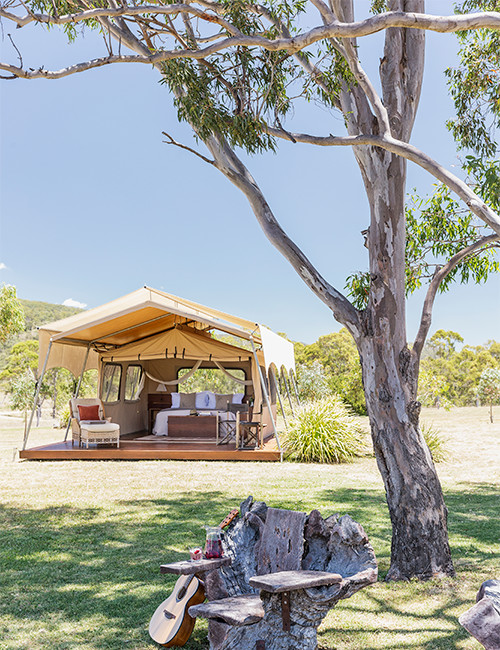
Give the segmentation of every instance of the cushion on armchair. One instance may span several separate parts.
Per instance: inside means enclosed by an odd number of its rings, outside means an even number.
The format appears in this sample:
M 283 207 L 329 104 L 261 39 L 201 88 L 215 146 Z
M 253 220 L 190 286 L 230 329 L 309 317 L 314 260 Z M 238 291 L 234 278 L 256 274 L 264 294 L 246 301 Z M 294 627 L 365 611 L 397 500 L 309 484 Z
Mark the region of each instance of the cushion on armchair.
M 98 404 L 93 405 L 77 405 L 79 414 L 79 421 L 86 420 L 92 420 L 96 421 L 101 419 L 100 408 Z

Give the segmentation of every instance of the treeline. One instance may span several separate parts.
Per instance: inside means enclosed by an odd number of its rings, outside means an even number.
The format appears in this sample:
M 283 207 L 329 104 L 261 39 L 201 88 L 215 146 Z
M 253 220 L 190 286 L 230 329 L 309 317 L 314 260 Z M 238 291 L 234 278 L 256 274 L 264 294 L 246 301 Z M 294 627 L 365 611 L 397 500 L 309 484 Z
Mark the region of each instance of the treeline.
M 478 389 L 481 374 L 488 368 L 500 369 L 500 343 L 492 340 L 481 346 L 462 345 L 465 339 L 459 334 L 452 331 L 438 330 L 429 340 L 424 350 L 420 368 L 418 399 L 425 406 L 433 407 L 470 406 L 479 404 Z M 303 400 L 313 400 L 333 394 L 338 394 L 356 413 L 365 414 L 366 410 L 359 357 L 354 341 L 344 327 L 338 332 L 322 336 L 314 343 L 307 345 L 297 342 L 295 348 L 299 394 Z

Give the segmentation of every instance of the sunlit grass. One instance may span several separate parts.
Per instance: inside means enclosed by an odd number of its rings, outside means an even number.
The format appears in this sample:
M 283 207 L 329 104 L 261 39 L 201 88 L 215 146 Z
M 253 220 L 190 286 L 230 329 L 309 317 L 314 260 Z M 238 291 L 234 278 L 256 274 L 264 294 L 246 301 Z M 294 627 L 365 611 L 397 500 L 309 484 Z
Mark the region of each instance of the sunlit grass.
M 272 505 L 309 511 L 317 507 L 324 515 L 348 512 L 365 527 L 379 560 L 381 576 L 389 569 L 390 527 L 381 480 L 373 457 L 363 457 L 348 465 L 199 462 L 12 462 L 12 448 L 19 444 L 20 428 L 4 427 L 0 435 L 0 649 L 5 650 L 133 649 L 150 650 L 157 647 L 148 637 L 147 629 L 151 615 L 170 590 L 174 579 L 160 574 L 159 564 L 184 558 L 188 547 L 203 542 L 205 524 L 215 524 L 250 493 Z M 424 416 L 450 438 L 450 456 L 447 463 L 438 465 L 449 510 L 449 531 L 457 578 L 437 581 L 388 584 L 381 582 L 340 603 L 326 618 L 320 630 L 320 647 L 339 650 L 374 650 L 392 648 L 473 650 L 481 647 L 458 625 L 457 616 L 473 604 L 478 587 L 483 580 L 497 575 L 500 558 L 500 532 L 498 506 L 500 493 L 499 452 L 500 424 L 489 425 L 486 409 L 465 409 L 450 412 L 427 411 Z M 198 621 L 187 650 L 201 650 L 208 647 L 204 621 Z M 32 445 L 59 438 L 62 433 L 36 429 Z

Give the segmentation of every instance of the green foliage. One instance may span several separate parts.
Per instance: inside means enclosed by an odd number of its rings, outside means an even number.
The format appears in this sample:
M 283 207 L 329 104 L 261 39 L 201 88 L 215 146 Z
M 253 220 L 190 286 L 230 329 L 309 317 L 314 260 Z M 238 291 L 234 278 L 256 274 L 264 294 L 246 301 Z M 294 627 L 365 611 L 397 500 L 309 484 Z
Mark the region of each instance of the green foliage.
M 174 94 L 179 120 L 190 122 L 200 140 L 205 140 L 214 134 L 222 134 L 232 146 L 241 147 L 251 154 L 275 149 L 274 139 L 264 132 L 269 119 L 278 124 L 291 108 L 288 85 L 302 74 L 296 62 L 288 53 L 268 51 L 244 47 L 236 47 L 210 56 L 199 62 L 187 59 L 168 60 L 163 66 L 163 83 L 167 85 Z M 225 16 L 242 34 L 277 38 L 280 34 L 275 24 L 268 26 L 240 0 L 224 0 Z M 293 19 L 304 10 L 304 0 L 272 2 L 266 7 L 269 14 L 282 22 L 290 32 L 294 32 Z M 184 41 L 194 47 L 190 34 L 186 32 L 181 35 Z
M 302 401 L 313 401 L 334 395 L 328 382 L 328 378 L 324 369 L 319 360 L 315 360 L 309 364 L 302 364 L 297 366 L 297 386 L 299 397 Z
M 369 272 L 357 272 L 347 277 L 345 287 L 343 288 L 347 289 L 347 293 L 350 297 L 353 304 L 356 308 L 361 310 L 366 308 L 368 301 L 371 281 Z
M 424 407 L 442 407 L 449 410 L 453 404 L 449 396 L 450 390 L 450 386 L 447 382 L 445 377 L 441 374 L 437 374 L 434 367 L 422 364 L 419 375 L 418 384 L 418 399 Z
M 14 378 L 10 385 L 10 401 L 12 409 L 26 411 L 32 406 L 36 385 L 36 381 L 31 372 L 27 370 Z
M 361 367 L 358 352 L 352 337 L 346 328 L 342 328 L 339 332 L 330 334 L 320 337 L 315 343 L 308 345 L 295 343 L 295 353 L 299 375 L 303 366 L 309 366 L 317 361 L 321 364 L 331 393 L 339 395 L 352 410 L 359 414 L 366 414 L 366 406 L 362 381 Z
M 440 183 L 430 197 L 421 198 L 413 193 L 406 207 L 406 295 L 411 294 L 433 278 L 435 271 L 456 254 L 485 236 L 491 234 L 491 230 L 453 198 L 450 188 Z M 446 292 L 454 281 L 465 283 L 472 281 L 478 284 L 486 282 L 490 275 L 500 270 L 498 258 L 499 241 L 484 245 L 468 256 L 451 270 L 440 284 L 439 291 Z M 464 167 L 469 175 L 469 183 L 482 198 L 494 209 L 498 209 L 500 202 L 500 161 L 484 161 L 467 155 Z M 355 308 L 364 309 L 368 302 L 370 287 L 370 274 L 365 272 L 359 272 L 349 276 L 346 281 L 346 288 Z
M 30 331 L 35 328 L 50 322 L 62 319 L 81 312 L 81 309 L 67 306 L 37 301 L 24 300 L 20 300 L 23 307 L 25 315 L 25 330 Z
M 177 386 L 175 390 L 188 393 L 208 390 L 213 392 L 222 394 L 239 393 L 244 392 L 244 385 L 240 384 L 224 374 L 220 369 L 202 369 L 197 370 L 188 380 Z M 232 368 L 229 372 L 240 379 L 245 380 L 244 371 Z M 179 371 L 179 378 L 189 372 L 189 368 Z
M 462 337 L 455 332 L 439 330 L 433 335 L 425 348 L 420 368 L 418 399 L 426 406 L 468 406 L 475 405 L 477 396 L 477 387 L 482 372 L 487 368 L 500 368 L 500 362 L 491 351 L 495 352 L 499 344 L 493 341 L 488 342 L 487 346 L 463 346 L 461 350 L 456 350 L 456 344 L 463 341 Z
M 469 155 L 465 157 L 464 168 L 466 172 L 472 180 L 472 184 L 475 190 L 492 209 L 496 210 L 500 210 L 500 160 L 493 160 Z
M 497 403 L 500 403 L 500 369 L 496 368 L 486 368 L 481 374 L 478 386 L 478 394 L 481 400 L 490 405 Z
M 38 359 L 38 341 L 31 339 L 29 340 L 20 342 L 13 345 L 7 358 L 6 364 L 3 370 L 0 374 L 0 379 L 10 379 L 30 371 L 34 379 L 37 375 Z
M 70 411 L 69 405 L 68 404 L 65 408 L 61 408 L 59 411 L 59 428 L 62 428 L 61 429 L 66 427 L 70 419 L 71 414 Z
M 371 5 L 371 9 L 373 13 L 382 13 L 388 11 L 387 0 L 372 0 Z
M 355 419 L 349 413 L 340 400 L 329 398 L 310 403 L 300 408 L 283 437 L 283 444 L 286 456 L 291 460 L 302 462 L 329 463 L 351 462 L 356 456 L 362 455 L 364 449 L 361 431 Z
M 421 432 L 430 451 L 433 459 L 435 463 L 445 462 L 450 454 L 447 448 L 447 439 L 443 436 L 439 430 L 431 425 L 423 426 L 421 428 Z
M 492 232 L 470 212 L 463 209 L 461 204 L 452 198 L 450 189 L 441 184 L 437 186 L 433 195 L 429 198 L 423 199 L 413 196 L 406 210 L 407 229 L 406 246 L 406 291 L 408 295 L 422 286 L 424 280 L 432 280 L 435 270 L 454 255 L 477 241 L 483 236 Z M 466 258 L 452 270 L 440 284 L 439 291 L 443 292 L 448 290 L 451 283 L 458 279 L 462 284 L 472 280 L 478 284 L 486 281 L 491 273 L 498 272 L 500 268 L 497 257 L 498 242 L 482 247 Z M 476 185 L 475 179 L 470 179 L 470 185 Z
M 465 342 L 462 336 L 456 332 L 439 329 L 434 334 L 429 340 L 427 345 L 430 355 L 436 358 L 447 358 L 456 352 L 456 345 Z
M 9 285 L 3 285 L 0 291 L 0 343 L 5 343 L 12 335 L 22 331 L 24 328 L 24 312 L 21 304 L 16 295 L 16 287 Z
M 500 125 L 500 32 L 493 30 L 472 30 L 458 33 L 460 48 L 459 52 L 460 64 L 457 68 L 449 68 L 446 72 L 449 88 L 454 101 L 457 118 L 446 123 L 460 148 L 471 150 L 482 156 L 493 156 L 498 147 L 495 136 L 495 129 Z M 466 0 L 456 7 L 458 12 L 483 11 L 500 11 L 500 0 Z
M 482 371 L 478 387 L 478 395 L 480 399 L 487 402 L 490 407 L 490 420 L 493 424 L 493 405 L 500 402 L 500 369 L 489 368 Z

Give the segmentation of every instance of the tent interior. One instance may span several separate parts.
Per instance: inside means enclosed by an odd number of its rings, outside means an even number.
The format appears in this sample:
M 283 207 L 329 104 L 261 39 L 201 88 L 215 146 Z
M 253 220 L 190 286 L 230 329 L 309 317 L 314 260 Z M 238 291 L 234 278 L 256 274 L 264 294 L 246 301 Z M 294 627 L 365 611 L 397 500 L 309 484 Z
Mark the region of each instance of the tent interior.
M 264 326 L 145 286 L 128 295 L 101 306 L 44 326 L 39 329 L 40 377 L 50 368 L 63 367 L 71 371 L 78 380 L 77 395 L 84 371 L 91 369 L 98 370 L 98 395 L 102 400 L 106 415 L 120 425 L 120 435 L 131 438 L 152 436 L 158 411 L 180 405 L 172 403 L 173 394 L 183 393 L 183 383 L 197 374 L 199 382 L 204 370 L 211 370 L 210 376 L 225 377 L 218 385 L 230 388 L 231 395 L 221 395 L 217 407 L 223 410 L 232 399 L 251 405 L 254 413 L 259 413 L 268 435 L 274 435 L 280 447 L 275 424 L 276 410 L 276 370 L 294 371 L 293 345 Z M 165 443 L 174 436 L 169 434 L 154 436 Z M 214 387 L 207 386 L 196 389 L 211 391 Z

